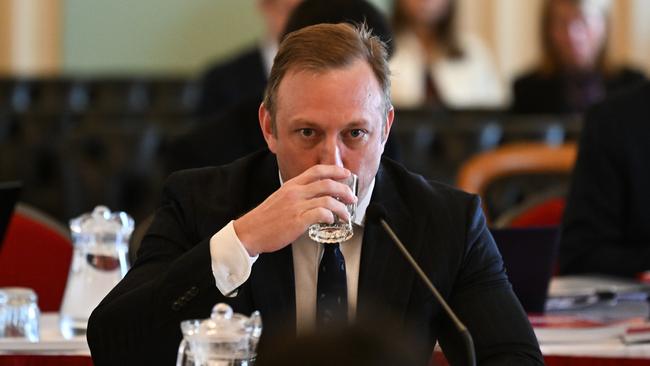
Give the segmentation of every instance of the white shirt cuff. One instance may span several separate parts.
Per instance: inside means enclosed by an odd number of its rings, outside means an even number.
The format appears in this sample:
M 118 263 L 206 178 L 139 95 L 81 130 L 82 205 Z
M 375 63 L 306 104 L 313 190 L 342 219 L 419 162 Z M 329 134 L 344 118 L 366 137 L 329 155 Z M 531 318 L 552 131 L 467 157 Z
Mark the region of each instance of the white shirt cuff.
M 234 221 L 231 221 L 218 232 L 211 237 L 210 242 L 210 250 L 212 271 L 218 290 L 225 296 L 236 296 L 236 291 L 249 277 L 251 272 L 252 266 L 257 259 L 258 255 L 251 257 L 246 250 L 236 234 L 234 227 Z

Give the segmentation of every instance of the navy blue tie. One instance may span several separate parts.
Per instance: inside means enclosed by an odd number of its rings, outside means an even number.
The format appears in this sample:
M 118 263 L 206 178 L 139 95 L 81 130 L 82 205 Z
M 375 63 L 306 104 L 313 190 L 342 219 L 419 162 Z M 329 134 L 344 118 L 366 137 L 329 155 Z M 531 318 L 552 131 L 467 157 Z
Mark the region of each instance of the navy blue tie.
M 317 287 L 317 325 L 328 325 L 334 323 L 343 323 L 347 321 L 347 287 L 345 262 L 338 243 L 334 244 L 321 244 L 325 247 L 319 267 Z

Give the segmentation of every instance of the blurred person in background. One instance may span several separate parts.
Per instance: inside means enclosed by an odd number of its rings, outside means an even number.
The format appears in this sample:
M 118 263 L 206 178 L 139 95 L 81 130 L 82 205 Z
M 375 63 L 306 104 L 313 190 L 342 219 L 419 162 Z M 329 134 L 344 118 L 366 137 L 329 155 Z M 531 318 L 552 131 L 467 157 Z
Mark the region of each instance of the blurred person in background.
M 587 113 L 579 145 L 579 150 L 563 221 L 559 261 L 561 274 L 595 273 L 631 277 L 650 270 L 650 133 L 650 82 L 621 93 L 596 106 Z
M 612 4 L 607 0 L 545 0 L 542 11 L 541 34 L 543 57 L 539 66 L 516 79 L 514 86 L 513 112 L 518 113 L 541 114 L 561 114 L 582 113 L 590 106 L 599 101 L 612 92 L 638 83 L 644 79 L 643 73 L 629 68 L 615 68 L 607 62 L 607 37 L 609 29 L 609 10 Z
M 278 47 L 278 40 L 282 34 L 291 12 L 302 0 L 257 0 L 257 5 L 264 22 L 264 28 L 263 37 L 256 46 L 249 48 L 229 59 L 209 67 L 200 80 L 200 94 L 197 109 L 197 117 L 203 119 L 220 113 L 234 106 L 251 95 L 261 95 L 265 87 L 272 63 Z
M 391 61 L 392 81 L 392 98 L 396 108 L 447 107 L 452 109 L 498 107 L 505 103 L 505 90 L 488 50 L 480 40 L 467 34 L 460 34 L 456 28 L 456 4 L 454 0 L 395 0 L 392 21 L 395 34 L 395 54 Z

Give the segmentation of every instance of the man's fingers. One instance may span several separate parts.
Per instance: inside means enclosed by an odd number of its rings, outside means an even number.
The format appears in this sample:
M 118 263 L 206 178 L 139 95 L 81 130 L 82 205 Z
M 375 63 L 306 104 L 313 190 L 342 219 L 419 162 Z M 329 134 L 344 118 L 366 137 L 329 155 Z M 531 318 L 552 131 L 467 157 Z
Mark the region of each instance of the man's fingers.
M 323 196 L 331 196 L 347 204 L 355 203 L 357 199 L 349 185 L 329 179 L 324 179 L 309 184 L 305 186 L 306 190 L 305 189 L 306 198 L 309 198 Z
M 310 223 L 309 225 L 316 223 L 323 223 L 330 224 L 334 223 L 334 216 L 333 212 L 325 208 L 321 207 L 316 207 L 305 211 L 304 215 L 306 222 Z
M 345 204 L 342 202 L 329 196 L 321 196 L 308 201 L 308 206 L 306 211 L 322 208 L 330 212 L 330 216 L 333 214 L 337 216 L 341 219 L 345 221 L 350 220 L 350 215 Z M 332 219 L 328 217 L 328 221 L 317 221 L 323 223 L 333 223 Z
M 326 179 L 339 180 L 346 178 L 352 173 L 346 168 L 333 165 L 320 165 L 316 165 L 309 168 L 299 175 L 287 182 L 292 182 L 303 185 L 311 183 L 315 181 Z

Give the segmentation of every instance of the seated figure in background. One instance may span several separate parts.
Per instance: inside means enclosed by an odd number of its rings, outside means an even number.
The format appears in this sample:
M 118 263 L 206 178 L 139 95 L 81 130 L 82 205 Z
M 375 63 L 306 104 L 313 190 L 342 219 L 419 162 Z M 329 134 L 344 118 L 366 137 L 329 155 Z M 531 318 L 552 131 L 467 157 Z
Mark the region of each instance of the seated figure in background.
M 264 36 L 257 44 L 242 51 L 231 58 L 210 66 L 199 79 L 200 91 L 196 114 L 198 118 L 203 119 L 209 118 L 219 114 L 231 108 L 251 95 L 258 96 L 263 92 L 278 45 L 278 40 L 284 29 L 286 22 L 294 8 L 299 4 L 302 0 L 257 0 L 257 6 L 264 24 Z
M 392 81 L 392 98 L 396 108 L 447 107 L 452 109 L 471 108 L 500 107 L 505 103 L 506 93 L 489 51 L 479 39 L 466 34 L 459 34 L 456 29 L 456 2 L 452 0 L 395 0 L 393 10 L 393 27 L 396 35 L 395 42 L 395 54 L 391 61 Z
M 608 0 L 545 0 L 542 11 L 541 34 L 543 57 L 540 65 L 516 79 L 513 92 L 513 112 L 529 114 L 560 114 L 583 113 L 588 107 L 601 100 L 607 95 L 617 90 L 634 85 L 644 80 L 643 73 L 629 68 L 616 68 L 609 64 L 607 58 L 607 35 L 609 27 L 609 9 L 611 5 Z
M 587 114 L 581 137 L 576 165 L 563 221 L 560 251 L 560 270 L 561 274 L 597 273 L 631 277 L 650 269 L 650 82 L 620 94 L 591 109 Z

